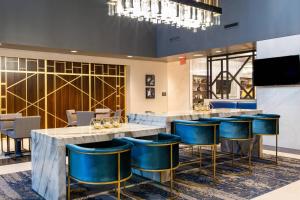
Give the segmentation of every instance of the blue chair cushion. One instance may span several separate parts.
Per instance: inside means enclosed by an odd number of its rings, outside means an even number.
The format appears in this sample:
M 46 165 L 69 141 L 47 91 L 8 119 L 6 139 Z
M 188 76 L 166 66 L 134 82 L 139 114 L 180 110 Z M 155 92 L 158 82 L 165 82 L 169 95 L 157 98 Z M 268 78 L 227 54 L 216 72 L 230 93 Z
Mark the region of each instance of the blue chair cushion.
M 220 137 L 226 139 L 248 139 L 249 137 L 252 138 L 253 136 L 251 128 L 251 124 L 252 120 L 249 118 L 242 119 L 237 117 L 230 117 L 226 118 L 218 117 L 213 117 L 212 120 L 221 121 L 220 126 Z
M 182 143 L 186 144 L 195 145 L 209 145 L 218 144 L 219 142 L 219 122 L 217 121 L 212 121 L 208 119 L 200 119 L 197 121 L 177 120 L 173 121 L 174 125 L 174 134 L 175 134 L 181 137 L 181 139 Z M 216 130 L 216 138 L 214 138 L 214 124 L 218 125 L 217 126 L 215 132 Z
M 237 102 L 237 108 L 240 109 L 257 109 L 257 103 L 255 102 Z
M 240 118 L 252 118 L 253 120 L 252 128 L 254 136 L 255 135 L 275 135 L 276 133 L 279 134 L 278 126 L 277 121 L 280 117 L 280 115 L 272 114 L 259 114 L 255 115 L 241 115 Z
M 237 107 L 237 102 L 220 101 L 219 101 L 211 101 L 211 104 L 214 109 L 221 108 L 225 108 L 236 109 Z
M 118 139 L 113 139 L 112 141 L 84 144 L 77 145 L 71 144 L 67 144 L 66 146 L 69 151 L 69 164 L 70 176 L 82 182 L 91 183 L 107 183 L 116 182 L 118 179 L 118 154 L 114 154 L 117 152 L 120 152 L 120 170 L 121 180 L 130 177 L 131 173 L 131 160 L 130 156 L 132 145 L 131 143 Z
M 152 170 L 163 171 L 171 168 L 171 158 L 170 145 L 167 144 L 173 144 L 173 150 L 172 153 L 173 157 L 173 161 L 172 168 L 179 166 L 179 147 L 180 137 L 172 134 L 163 133 L 159 133 L 157 136 L 141 138 L 142 139 L 136 138 L 132 138 L 126 137 L 122 139 L 127 141 L 133 143 L 132 154 L 131 152 L 132 162 L 132 166 L 138 169 L 151 171 Z M 178 143 L 174 145 L 173 143 Z

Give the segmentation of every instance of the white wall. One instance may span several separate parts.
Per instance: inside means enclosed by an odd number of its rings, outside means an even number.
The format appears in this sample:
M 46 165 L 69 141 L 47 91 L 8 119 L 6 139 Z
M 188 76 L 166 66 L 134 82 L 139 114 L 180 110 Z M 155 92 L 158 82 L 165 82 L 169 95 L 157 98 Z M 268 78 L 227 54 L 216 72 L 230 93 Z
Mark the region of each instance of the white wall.
M 280 121 L 280 125 L 279 146 L 282 147 L 296 149 L 300 150 L 300 136 L 299 132 L 300 128 L 300 85 L 294 85 L 292 86 L 279 86 L 257 87 L 256 90 L 256 95 L 258 104 L 258 108 L 261 109 L 266 113 L 275 113 L 281 115 Z M 300 35 L 292 36 L 262 41 L 257 42 L 257 59 L 283 56 L 300 54 Z M 275 146 L 275 137 L 264 137 L 263 144 Z M 270 76 L 273 74 L 270 72 Z
M 168 92 L 168 111 L 171 112 L 182 111 L 186 111 L 191 109 L 190 98 L 190 67 L 189 60 L 187 60 L 186 64 L 182 65 L 179 64 L 179 61 L 167 63 L 167 70 Z
M 168 98 L 161 95 L 162 91 L 167 91 L 167 63 L 163 62 L 149 61 L 144 61 L 132 59 L 124 59 L 104 57 L 87 56 L 72 54 L 51 53 L 47 52 L 30 51 L 9 49 L 0 48 L 0 56 L 32 58 L 59 60 L 65 61 L 90 62 L 97 63 L 114 64 L 127 65 L 127 79 L 126 83 L 127 88 L 126 93 L 126 104 L 127 113 L 132 112 L 143 112 L 146 110 L 150 110 L 156 112 L 166 112 L 168 108 Z M 156 78 L 156 99 L 145 99 L 145 74 L 155 74 Z
M 129 69 L 128 76 L 129 80 L 127 82 L 127 88 L 129 91 L 127 104 L 129 107 L 130 112 L 134 113 L 139 112 L 151 111 L 156 112 L 168 112 L 168 96 L 162 96 L 162 92 L 167 92 L 168 89 L 167 84 L 167 64 L 164 62 L 142 61 L 136 61 L 138 60 L 129 62 Z M 145 99 L 145 74 L 155 74 L 155 99 Z

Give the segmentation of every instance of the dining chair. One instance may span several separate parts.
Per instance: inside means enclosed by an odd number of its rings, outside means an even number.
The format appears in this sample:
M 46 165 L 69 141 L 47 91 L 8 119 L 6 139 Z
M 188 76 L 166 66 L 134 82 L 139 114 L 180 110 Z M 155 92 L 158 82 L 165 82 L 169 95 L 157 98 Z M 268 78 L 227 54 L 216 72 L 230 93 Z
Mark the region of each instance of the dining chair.
M 94 117 L 95 113 L 92 111 L 78 111 L 76 112 L 77 118 L 77 126 L 89 126 L 91 122 L 91 121 Z
M 25 138 L 31 138 L 31 130 L 38 129 L 40 129 L 40 125 L 41 117 L 39 116 L 26 116 L 22 117 L 16 118 L 14 122 L 13 123 L 13 128 L 9 128 L 4 130 L 4 134 L 10 138 L 14 139 L 15 145 L 15 149 L 14 154 L 15 152 L 15 157 L 20 156 L 22 155 L 21 148 L 21 140 Z M 30 148 L 30 140 L 29 142 L 29 150 Z
M 101 109 L 95 109 L 95 114 L 97 119 L 102 118 L 106 118 L 110 117 L 111 113 L 111 110 L 108 108 L 105 108 Z
M 77 118 L 76 111 L 73 109 L 69 110 L 66 110 L 66 112 L 68 124 L 69 127 L 73 126 L 77 126 Z
M 6 129 L 12 129 L 13 127 L 14 120 L 18 117 L 22 117 L 22 113 L 10 113 L 8 114 L 0 114 L 0 132 L 1 148 L 1 152 L 4 152 L 3 147 L 3 131 Z M 9 139 L 6 135 L 7 145 L 7 152 L 9 151 L 10 143 Z

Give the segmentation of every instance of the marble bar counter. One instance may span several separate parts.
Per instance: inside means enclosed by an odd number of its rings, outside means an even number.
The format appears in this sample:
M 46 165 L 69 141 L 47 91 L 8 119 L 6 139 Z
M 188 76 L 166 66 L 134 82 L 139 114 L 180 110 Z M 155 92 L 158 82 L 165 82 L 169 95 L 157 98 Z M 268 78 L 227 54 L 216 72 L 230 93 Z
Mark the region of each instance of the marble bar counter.
M 200 118 L 221 117 L 225 117 L 236 116 L 246 114 L 252 115 L 262 113 L 262 111 L 260 110 L 248 109 L 212 109 L 209 111 L 194 111 L 178 112 L 156 113 L 151 114 L 149 113 L 145 113 L 129 114 L 128 117 L 128 122 L 133 123 L 152 125 L 156 125 L 165 127 L 167 130 L 167 132 L 171 132 L 171 122 L 175 120 L 196 120 Z
M 61 199 L 66 199 L 66 144 L 78 144 L 95 142 L 108 141 L 114 138 L 127 136 L 130 137 L 140 137 L 154 135 L 158 134 L 160 132 L 165 132 L 165 127 L 160 126 L 128 123 L 123 125 L 119 128 L 103 129 L 98 130 L 88 126 L 62 128 L 48 129 L 34 130 L 31 132 L 32 142 L 31 158 L 32 162 L 32 189 L 46 199 L 56 200 Z
M 200 118 L 221 117 L 239 116 L 244 114 L 251 115 L 262 113 L 262 110 L 252 109 L 212 109 L 209 111 L 193 111 L 179 112 L 157 113 L 146 113 L 128 114 L 128 120 L 130 123 L 134 123 L 152 125 L 156 125 L 165 127 L 170 134 L 172 127 L 172 121 L 177 120 L 196 120 Z M 233 151 L 238 154 L 247 155 L 248 153 L 249 144 L 248 141 L 241 142 L 237 141 L 221 141 L 221 150 L 224 152 L 232 152 L 232 144 L 233 146 Z M 256 136 L 253 140 L 253 144 L 252 155 L 257 157 L 261 156 L 262 152 L 262 140 L 260 136 Z

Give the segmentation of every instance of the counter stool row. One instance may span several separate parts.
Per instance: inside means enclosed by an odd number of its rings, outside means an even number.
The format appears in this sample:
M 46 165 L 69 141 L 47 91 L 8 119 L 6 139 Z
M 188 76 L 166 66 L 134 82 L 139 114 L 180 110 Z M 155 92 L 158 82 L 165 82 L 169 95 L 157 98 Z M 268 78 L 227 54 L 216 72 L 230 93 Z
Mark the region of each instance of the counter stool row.
M 154 172 L 170 172 L 170 192 L 172 195 L 173 181 L 173 171 L 182 164 L 179 161 L 179 143 L 190 145 L 206 146 L 210 146 L 212 150 L 212 158 L 213 178 L 216 179 L 216 168 L 217 146 L 222 139 L 231 140 L 249 140 L 249 168 L 251 172 L 251 141 L 254 135 L 275 135 L 278 139 L 279 129 L 279 115 L 261 114 L 253 116 L 242 116 L 226 118 L 213 118 L 201 119 L 194 121 L 177 120 L 173 122 L 174 128 L 173 134 L 160 133 L 156 136 L 140 139 L 126 137 L 106 142 L 77 145 L 67 145 L 69 163 L 68 178 L 68 198 L 70 198 L 70 178 L 81 183 L 92 184 L 117 184 L 118 199 L 120 199 L 121 183 L 129 179 L 132 174 L 132 168 L 143 171 Z M 278 141 L 276 138 L 276 153 Z M 276 163 L 277 161 L 277 152 L 276 154 Z

